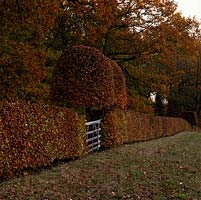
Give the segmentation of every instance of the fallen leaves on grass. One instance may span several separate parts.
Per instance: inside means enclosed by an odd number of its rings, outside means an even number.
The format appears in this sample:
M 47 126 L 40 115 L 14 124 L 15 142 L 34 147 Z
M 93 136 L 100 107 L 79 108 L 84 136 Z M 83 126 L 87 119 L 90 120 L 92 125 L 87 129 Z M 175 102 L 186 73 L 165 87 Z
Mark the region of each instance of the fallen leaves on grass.
M 57 200 L 104 200 L 113 200 L 117 199 L 122 200 L 126 199 L 131 200 L 175 200 L 179 199 L 188 200 L 199 200 L 201 196 L 201 150 L 200 145 L 201 137 L 201 133 L 182 133 L 175 136 L 140 143 L 125 145 L 98 153 L 93 153 L 81 159 L 69 162 L 62 162 L 52 167 L 42 169 L 38 172 L 28 172 L 27 176 L 16 178 L 0 183 L 0 199 L 5 200 L 29 199 L 36 200 L 40 199 Z

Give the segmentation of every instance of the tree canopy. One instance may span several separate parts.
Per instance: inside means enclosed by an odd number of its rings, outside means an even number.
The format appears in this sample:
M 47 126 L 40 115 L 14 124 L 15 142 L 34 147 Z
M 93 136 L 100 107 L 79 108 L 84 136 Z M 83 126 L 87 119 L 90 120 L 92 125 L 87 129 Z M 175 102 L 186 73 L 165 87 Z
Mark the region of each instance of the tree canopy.
M 201 89 L 199 57 L 201 53 L 200 23 L 194 18 L 185 18 L 177 10 L 177 4 L 172 0 L 161 1 L 157 0 L 95 0 L 91 1 L 87 0 L 49 0 L 45 1 L 37 0 L 0 0 L 0 86 L 1 90 L 0 99 L 20 98 L 33 101 L 44 100 L 48 95 L 49 81 L 58 56 L 67 48 L 77 45 L 85 45 L 98 48 L 105 55 L 119 64 L 126 77 L 127 87 L 128 93 L 133 102 L 140 101 L 139 105 L 144 105 L 145 109 L 141 110 L 143 106 L 135 107 L 138 111 L 144 111 L 149 107 L 150 103 L 147 97 L 150 92 L 158 92 L 162 96 L 167 97 L 171 88 L 193 87 L 197 90 Z

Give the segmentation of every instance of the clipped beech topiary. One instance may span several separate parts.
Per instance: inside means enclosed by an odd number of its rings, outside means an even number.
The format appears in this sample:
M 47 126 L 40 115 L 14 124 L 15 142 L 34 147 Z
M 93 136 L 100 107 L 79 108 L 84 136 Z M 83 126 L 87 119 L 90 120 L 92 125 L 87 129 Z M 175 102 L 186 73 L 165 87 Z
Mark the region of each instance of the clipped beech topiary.
M 191 131 L 192 129 L 189 123 L 185 120 L 181 118 L 162 117 L 158 116 L 153 116 L 153 115 L 134 112 L 133 110 L 127 110 L 125 116 L 126 116 L 126 120 L 127 126 L 126 130 L 124 133 L 124 143 L 129 143 L 154 139 L 156 138 L 174 135 L 177 133 L 184 131 Z
M 51 87 L 51 96 L 52 100 L 59 104 L 64 104 L 76 106 L 76 105 L 83 106 L 110 106 L 114 104 L 113 74 L 113 70 L 107 59 L 100 51 L 95 48 L 83 46 L 72 46 L 74 47 L 65 50 L 61 56 L 57 66 L 56 67 L 53 74 L 53 79 Z
M 0 180 L 10 177 L 17 174 L 21 174 L 25 170 L 31 168 L 35 169 L 36 168 L 50 164 L 55 160 L 70 159 L 75 158 L 84 154 L 86 150 L 85 133 L 85 121 L 84 117 L 70 109 L 66 108 L 46 105 L 32 104 L 26 104 L 22 102 L 4 102 L 0 108 Z
M 102 144 L 100 144 L 104 147 L 110 147 L 118 145 L 123 144 L 126 130 L 127 126 L 126 117 L 126 111 L 119 108 L 113 108 L 113 109 L 105 111 L 105 114 L 102 121 L 102 128 L 101 126 L 102 134 Z
M 127 95 L 126 82 L 125 77 L 121 69 L 118 64 L 114 61 L 110 59 L 108 59 L 108 61 L 111 66 L 113 70 L 113 75 L 114 87 L 114 104 L 117 106 L 122 106 L 120 107 L 125 108 L 127 104 Z

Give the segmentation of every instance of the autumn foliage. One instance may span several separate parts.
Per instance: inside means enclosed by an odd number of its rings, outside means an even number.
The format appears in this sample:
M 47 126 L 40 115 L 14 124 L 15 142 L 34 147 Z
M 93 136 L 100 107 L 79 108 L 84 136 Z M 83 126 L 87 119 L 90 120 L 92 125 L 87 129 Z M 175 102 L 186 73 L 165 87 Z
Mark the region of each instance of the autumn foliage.
M 185 120 L 180 118 L 160 117 L 156 117 L 152 115 L 135 112 L 131 110 L 124 111 L 120 109 L 112 109 L 104 116 L 103 121 L 102 129 L 103 133 L 103 143 L 102 141 L 103 146 L 108 147 L 114 146 L 119 144 L 136 142 L 139 141 L 144 141 L 157 138 L 162 137 L 173 135 L 179 132 L 186 131 L 191 131 L 192 129 L 190 124 Z
M 91 1 L 85 0 L 51 0 L 41 1 L 37 0 L 33 1 L 25 0 L 21 1 L 1 0 L 0 3 L 0 74 L 0 86 L 3 92 L 0 95 L 0 99 L 22 99 L 28 101 L 48 100 L 50 78 L 52 74 L 52 69 L 55 64 L 57 59 L 65 49 L 77 45 L 84 45 L 96 47 L 106 56 L 119 64 L 125 75 L 127 83 L 127 90 L 130 96 L 134 98 L 134 102 L 141 101 L 137 107 L 133 106 L 138 112 L 141 108 L 150 110 L 149 103 L 144 101 L 149 92 L 160 92 L 164 97 L 168 97 L 168 91 L 173 87 L 177 88 L 180 83 L 188 87 L 196 88 L 200 87 L 200 70 L 197 69 L 198 63 L 197 59 L 200 54 L 200 24 L 196 19 L 186 18 L 177 12 L 177 4 L 171 0 L 162 1 L 154 0 L 143 0 L 139 1 L 131 0 L 112 0 L 108 1 L 104 0 L 95 0 Z
M 12 103 L 2 103 L 0 110 L 0 159 L 0 178 L 5 178 L 18 173 L 28 168 L 35 168 L 50 164 L 52 162 L 56 159 L 65 159 L 74 158 L 83 154 L 85 150 L 85 132 L 82 132 L 81 126 L 85 128 L 84 122 L 79 119 L 76 113 L 69 109 L 58 107 L 54 107 L 46 105 L 30 104 L 26 104 L 18 102 Z
M 115 106 L 113 105 L 126 106 L 126 88 L 125 79 L 123 74 L 119 66 L 115 62 L 110 60 L 103 55 L 98 49 L 90 47 L 84 46 L 73 46 L 72 48 L 66 49 L 60 58 L 57 66 L 54 71 L 52 83 L 51 88 L 51 96 L 52 100 L 58 103 L 63 104 L 70 105 L 89 106 Z
M 126 131 L 127 123 L 126 118 L 126 114 L 124 110 L 116 108 L 112 109 L 105 111 L 105 113 L 103 117 L 102 124 L 101 129 L 102 127 L 102 146 L 107 147 L 115 146 L 118 145 L 123 144 L 124 140 L 124 136 L 127 130 Z
M 16 100 L 21 99 L 28 101 L 36 102 L 44 99 L 45 93 L 46 95 L 48 86 L 43 84 L 46 74 L 46 49 L 44 44 L 51 29 L 55 26 L 55 21 L 59 8 L 59 1 L 57 0 L 41 2 L 43 1 L 31 1 L 27 0 L 21 1 L 14 1 L 8 0 L 4 1 L 0 0 L 0 18 L 1 16 L 0 25 L 0 100 Z
M 34 100 L 33 97 L 40 101 L 40 95 L 42 98 L 45 88 L 40 84 L 43 79 L 45 75 L 45 51 L 35 49 L 33 46 L 21 42 L 19 43 L 12 41 L 4 41 L 0 46 L 0 55 L 1 53 L 0 62 L 0 68 L 3 70 L 0 70 L 0 99 L 8 99 L 6 100 L 15 99 Z
M 127 105 L 127 90 L 125 77 L 121 69 L 118 64 L 114 61 L 110 59 L 108 59 L 109 66 L 110 65 L 111 65 L 113 72 L 113 81 L 114 81 L 113 85 L 114 95 L 114 104 L 115 106 L 125 108 Z
M 56 105 L 83 109 L 93 107 L 102 109 L 103 116 L 103 146 L 108 147 L 120 144 L 147 140 L 163 136 L 171 135 L 184 130 L 191 130 L 190 126 L 185 120 L 174 118 L 156 117 L 135 112 L 153 113 L 153 105 L 147 98 L 150 92 L 156 92 L 166 99 L 172 90 L 179 91 L 189 90 L 196 94 L 187 96 L 194 97 L 193 102 L 186 98 L 184 103 L 199 114 L 201 109 L 200 104 L 201 81 L 200 76 L 201 39 L 200 23 L 193 19 L 184 17 L 176 11 L 177 7 L 175 2 L 171 0 L 162 1 L 154 0 L 112 0 L 108 1 L 104 0 L 66 0 L 62 1 L 58 0 L 34 1 L 26 0 L 20 1 L 0 0 L 0 136 L 0 177 L 9 176 L 27 168 L 33 168 L 49 164 L 56 159 L 71 158 L 82 154 L 85 148 L 85 134 L 84 119 L 71 110 L 60 107 L 53 107 L 48 105 L 30 104 L 30 102 L 43 102 L 50 99 Z M 172 109 L 180 102 L 174 92 L 172 96 Z M 29 104 L 20 103 L 21 99 Z M 191 106 L 194 101 L 195 109 Z M 5 100 L 13 103 L 4 103 Z M 126 107 L 133 110 L 126 110 Z
M 185 131 L 190 131 L 192 130 L 191 126 L 186 120 L 179 118 L 161 117 L 157 117 L 152 115 L 133 112 L 133 111 L 130 110 L 126 112 L 127 130 L 125 134 L 124 142 L 127 143 L 139 141 L 143 141 L 157 138 L 162 137 L 173 135 L 180 132 Z

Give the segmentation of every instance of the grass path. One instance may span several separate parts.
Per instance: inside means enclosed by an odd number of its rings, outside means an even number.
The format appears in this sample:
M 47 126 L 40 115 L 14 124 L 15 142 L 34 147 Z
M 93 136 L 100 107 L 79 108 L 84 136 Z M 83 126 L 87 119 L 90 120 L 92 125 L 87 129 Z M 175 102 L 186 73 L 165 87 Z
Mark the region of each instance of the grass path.
M 0 199 L 3 200 L 93 200 L 107 200 L 126 199 L 130 200 L 134 199 L 151 200 L 173 200 L 177 199 L 194 200 L 201 200 L 201 133 L 190 133 L 184 132 L 171 137 L 162 138 L 146 142 L 125 145 L 104 151 L 104 152 L 90 154 L 90 155 L 78 160 L 69 162 L 61 162 L 56 165 L 41 170 L 37 172 L 33 172 L 26 176 L 13 179 L 0 183 Z

